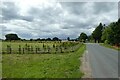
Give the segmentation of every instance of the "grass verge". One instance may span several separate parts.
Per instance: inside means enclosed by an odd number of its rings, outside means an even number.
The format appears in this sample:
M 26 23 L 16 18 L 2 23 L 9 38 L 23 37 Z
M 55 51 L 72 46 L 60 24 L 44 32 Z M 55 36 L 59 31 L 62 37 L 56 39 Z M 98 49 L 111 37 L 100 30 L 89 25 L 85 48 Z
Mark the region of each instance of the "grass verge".
M 56 54 L 3 54 L 2 57 L 2 74 L 3 78 L 80 78 L 84 75 L 83 74 L 80 70 L 79 68 L 81 64 L 80 60 L 79 59 L 80 56 L 82 56 L 82 52 L 83 53 L 85 49 L 85 45 L 82 45 L 77 51 L 72 53 Z
M 120 51 L 120 46 L 119 48 L 112 46 L 108 44 L 100 43 L 101 46 L 103 46 L 113 49 Z

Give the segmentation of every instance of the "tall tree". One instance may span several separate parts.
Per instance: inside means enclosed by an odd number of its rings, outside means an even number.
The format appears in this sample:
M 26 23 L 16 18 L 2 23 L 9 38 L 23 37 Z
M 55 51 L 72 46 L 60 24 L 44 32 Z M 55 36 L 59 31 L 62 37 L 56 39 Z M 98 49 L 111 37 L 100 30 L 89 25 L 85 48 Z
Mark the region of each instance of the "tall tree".
M 79 37 L 79 40 L 83 42 L 86 42 L 87 37 L 88 38 L 86 34 L 82 32 Z
M 119 23 L 120 19 L 119 18 L 118 22 L 115 22 L 108 26 L 111 28 L 111 33 L 109 33 L 108 39 L 110 42 L 111 43 L 114 45 L 119 46 L 120 44 L 120 21 Z
M 105 43 L 107 40 L 107 43 L 118 46 L 120 46 L 120 20 L 119 18 L 117 22 L 113 22 L 105 28 L 102 34 L 102 39 Z
M 102 23 L 100 23 L 93 32 L 92 35 L 96 43 L 97 40 L 99 44 L 100 40 L 101 42 L 102 30 L 103 32 L 103 27 Z

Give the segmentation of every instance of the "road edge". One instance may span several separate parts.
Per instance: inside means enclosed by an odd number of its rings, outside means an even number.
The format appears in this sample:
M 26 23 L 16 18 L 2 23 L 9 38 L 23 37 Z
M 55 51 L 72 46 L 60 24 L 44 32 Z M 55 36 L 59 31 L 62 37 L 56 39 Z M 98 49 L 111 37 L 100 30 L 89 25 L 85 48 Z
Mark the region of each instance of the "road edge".
M 92 78 L 91 68 L 90 67 L 89 60 L 88 51 L 86 49 L 83 55 L 80 59 L 82 64 L 81 63 L 80 69 L 84 74 L 85 75 L 81 78 Z

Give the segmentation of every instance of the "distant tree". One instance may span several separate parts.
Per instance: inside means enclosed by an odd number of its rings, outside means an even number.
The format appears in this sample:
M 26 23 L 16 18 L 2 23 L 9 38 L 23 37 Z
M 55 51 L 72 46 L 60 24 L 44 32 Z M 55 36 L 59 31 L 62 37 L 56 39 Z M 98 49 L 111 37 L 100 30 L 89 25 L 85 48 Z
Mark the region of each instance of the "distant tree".
M 51 40 L 56 41 L 60 41 L 60 39 L 56 37 L 55 37 Z
M 75 41 L 79 41 L 79 37 L 75 39 L 73 40 Z
M 92 35 L 89 35 L 88 37 L 88 41 L 91 42 L 93 41 L 93 39 Z
M 51 41 L 51 38 L 47 38 L 46 41 Z
M 7 34 L 5 36 L 7 41 L 8 40 L 20 40 L 20 38 L 16 35 L 18 34 Z
M 43 38 L 42 40 L 41 38 L 41 41 L 45 41 L 47 40 Z
M 67 37 L 67 40 L 70 41 L 70 37 Z
M 83 42 L 85 42 L 87 38 L 88 38 L 86 34 L 82 32 L 80 35 L 79 40 Z
M 21 39 L 21 41 L 28 41 L 25 39 Z
M 30 41 L 33 41 L 33 39 L 30 39 Z
M 94 31 L 93 31 L 92 35 L 96 43 L 97 40 L 98 42 L 98 44 L 101 40 L 102 33 L 103 29 L 103 26 L 101 22 L 99 25 L 99 27 L 98 25 Z
M 41 41 L 41 39 L 39 38 L 37 38 L 36 41 Z

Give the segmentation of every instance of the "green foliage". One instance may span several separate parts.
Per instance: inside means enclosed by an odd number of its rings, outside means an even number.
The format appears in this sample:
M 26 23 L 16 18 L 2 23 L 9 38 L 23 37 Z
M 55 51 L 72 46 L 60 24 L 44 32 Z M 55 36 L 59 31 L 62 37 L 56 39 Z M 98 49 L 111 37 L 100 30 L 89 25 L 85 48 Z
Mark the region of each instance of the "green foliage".
M 88 37 L 87 36 L 85 33 L 81 33 L 79 39 L 81 42 L 85 42 Z
M 113 44 L 117 46 L 119 46 L 120 44 L 120 23 L 118 22 L 114 23 L 113 22 L 113 26 L 111 26 L 111 30 L 112 30 L 110 34 L 109 32 L 109 38 L 108 36 L 109 39 L 108 40 Z
M 59 38 L 55 37 L 51 40 L 56 41 L 61 41 Z
M 107 42 L 113 45 L 119 46 L 120 44 L 120 19 L 116 22 L 114 22 L 107 26 L 104 30 L 102 34 L 102 37 L 101 37 L 103 41 L 107 41 L 105 40 L 109 41 Z
M 105 44 L 109 44 L 109 41 L 107 40 L 104 41 Z
M 20 38 L 16 35 L 18 34 L 7 34 L 5 36 L 7 41 L 8 40 L 20 40 Z
M 92 41 L 94 40 L 92 35 L 89 35 L 88 37 L 88 41 L 90 42 L 94 42 Z
M 103 26 L 101 22 L 99 25 L 99 27 L 98 25 L 94 31 L 93 31 L 92 35 L 96 43 L 97 39 L 99 43 L 101 40 L 102 33 L 103 29 Z
M 111 28 L 107 26 L 108 27 L 105 27 L 102 33 L 101 41 L 102 39 L 103 43 L 105 40 L 108 40 L 109 34 L 113 32 L 112 31 Z

